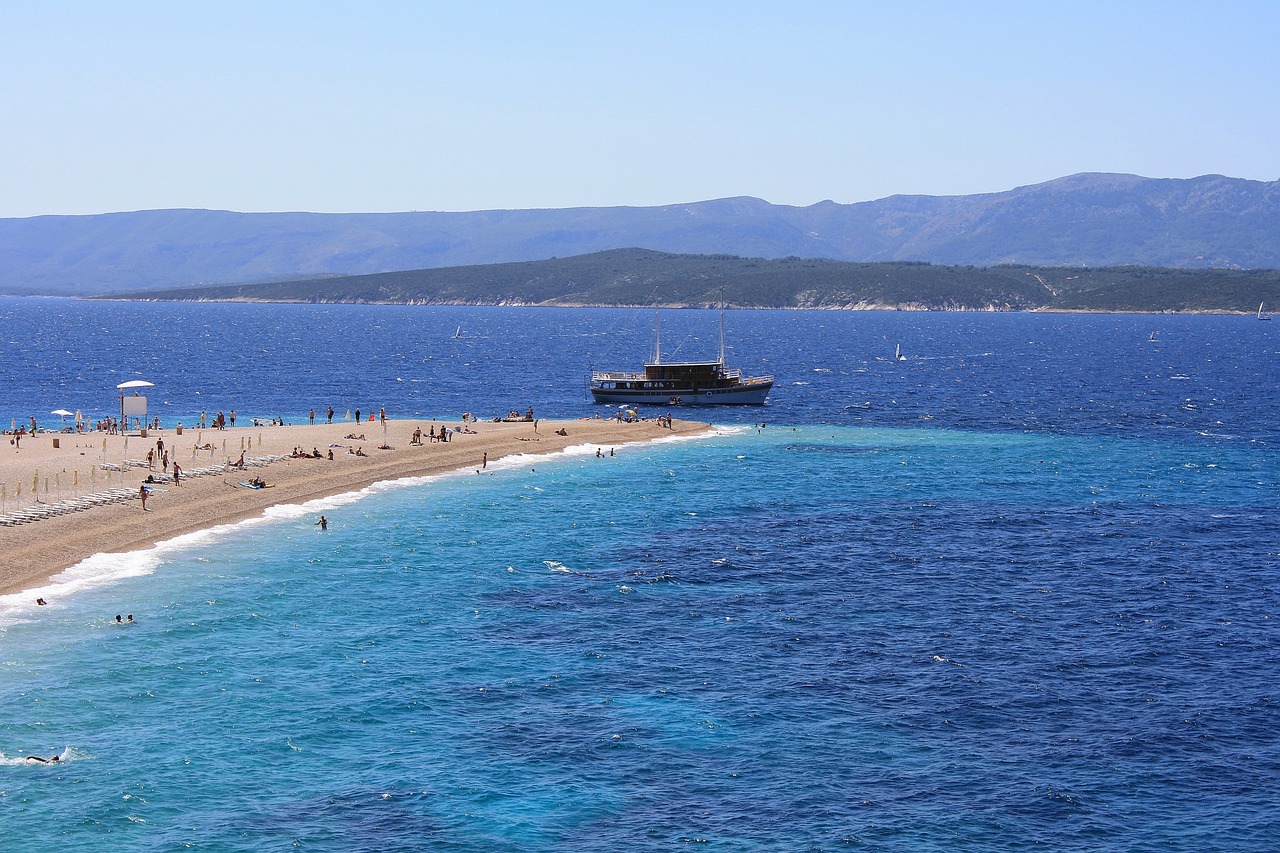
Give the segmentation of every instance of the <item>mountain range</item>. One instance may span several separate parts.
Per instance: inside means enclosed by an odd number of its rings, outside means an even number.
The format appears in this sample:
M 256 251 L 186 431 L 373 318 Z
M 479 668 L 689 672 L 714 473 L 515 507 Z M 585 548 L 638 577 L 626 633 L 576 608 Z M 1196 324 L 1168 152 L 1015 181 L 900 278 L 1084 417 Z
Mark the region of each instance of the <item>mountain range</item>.
M 253 213 L 201 210 L 157 210 L 91 215 L 0 219 L 0 294 L 93 295 L 199 285 L 231 284 L 549 259 L 633 247 L 678 254 L 718 254 L 769 259 L 792 257 L 860 262 L 914 261 L 963 266 L 1105 267 L 1123 265 L 1181 268 L 1280 269 L 1280 181 L 1264 182 L 1210 175 L 1188 179 L 1152 179 L 1132 175 L 1085 173 L 998 193 L 947 197 L 899 195 L 851 205 L 826 201 L 805 207 L 776 205 L 754 198 L 733 198 L 662 206 L 367 214 Z

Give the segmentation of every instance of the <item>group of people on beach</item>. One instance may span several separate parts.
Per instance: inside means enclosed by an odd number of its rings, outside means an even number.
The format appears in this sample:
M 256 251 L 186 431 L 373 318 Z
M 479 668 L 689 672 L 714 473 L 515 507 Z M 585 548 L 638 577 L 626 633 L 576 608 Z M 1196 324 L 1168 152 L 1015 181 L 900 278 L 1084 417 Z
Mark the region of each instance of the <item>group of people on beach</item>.
M 87 421 L 78 419 L 73 431 L 82 433 L 91 430 L 113 435 L 122 434 L 131 428 L 129 419 L 122 420 L 113 416 L 106 416 L 90 425 Z M 237 414 L 235 410 L 216 412 L 211 418 L 207 411 L 200 411 L 197 423 L 200 429 L 211 428 L 221 430 L 236 426 Z M 36 418 L 32 416 L 29 421 L 12 430 L 3 430 L 3 434 L 14 436 L 9 442 L 17 448 L 21 439 L 41 431 Z M 133 417 L 133 429 L 147 429 L 160 430 L 160 417 L 153 417 L 148 421 Z M 251 419 L 254 426 L 283 426 L 288 425 L 282 415 L 266 419 L 258 418 Z M 385 427 L 388 419 L 385 407 L 379 407 L 376 417 L 371 410 L 367 420 L 371 423 L 378 419 Z M 331 405 L 324 410 L 324 422 L 332 425 L 336 412 Z M 316 409 L 312 408 L 308 413 L 308 424 L 315 426 L 318 415 Z M 354 422 L 362 423 L 362 410 L 357 408 L 354 413 Z M 73 427 L 65 427 L 62 432 L 72 432 Z M 350 420 L 353 412 L 347 409 L 346 416 Z

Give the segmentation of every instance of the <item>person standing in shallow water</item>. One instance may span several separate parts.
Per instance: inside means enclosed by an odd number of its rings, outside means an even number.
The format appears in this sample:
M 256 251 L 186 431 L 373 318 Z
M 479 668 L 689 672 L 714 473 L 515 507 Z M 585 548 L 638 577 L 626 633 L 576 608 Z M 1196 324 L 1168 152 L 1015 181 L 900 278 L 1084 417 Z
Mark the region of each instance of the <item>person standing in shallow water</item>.
M 327 529 L 327 520 L 325 516 L 321 515 L 315 523 L 321 527 L 322 531 Z

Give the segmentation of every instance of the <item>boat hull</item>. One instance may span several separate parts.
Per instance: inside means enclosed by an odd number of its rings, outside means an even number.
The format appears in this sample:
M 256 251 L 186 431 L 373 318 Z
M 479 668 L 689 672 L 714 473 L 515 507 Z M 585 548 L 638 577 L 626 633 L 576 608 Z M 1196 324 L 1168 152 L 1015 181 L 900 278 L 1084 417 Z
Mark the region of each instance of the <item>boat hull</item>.
M 693 387 L 656 389 L 605 387 L 616 383 L 599 383 L 593 382 L 590 389 L 594 401 L 598 403 L 624 403 L 669 406 L 673 405 L 690 406 L 713 405 L 763 405 L 772 387 L 772 381 L 717 388 L 705 388 Z

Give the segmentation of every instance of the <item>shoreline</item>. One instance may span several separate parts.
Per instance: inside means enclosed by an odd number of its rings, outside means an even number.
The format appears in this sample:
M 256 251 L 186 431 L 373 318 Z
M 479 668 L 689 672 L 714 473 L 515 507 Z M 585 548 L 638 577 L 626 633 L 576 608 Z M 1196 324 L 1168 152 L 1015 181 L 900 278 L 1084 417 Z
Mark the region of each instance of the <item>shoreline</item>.
M 354 302 L 340 299 L 313 298 L 301 299 L 274 299 L 243 297 L 227 298 L 160 298 L 140 296 L 78 296 L 26 295 L 16 294 L 6 298 L 40 298 L 133 303 L 183 303 L 317 305 L 348 305 L 352 304 L 382 306 L 434 307 L 600 308 L 637 309 L 704 309 L 715 307 L 701 303 L 665 303 L 654 305 L 640 305 L 605 303 L 552 302 L 524 302 L 480 303 L 450 300 L 423 302 L 364 300 Z M 882 312 L 889 313 L 991 313 L 1062 314 L 1166 316 L 1226 316 L 1245 317 L 1255 315 L 1256 310 L 1225 308 L 1185 309 L 1173 308 L 1132 308 L 1128 309 L 1072 308 L 1045 306 L 1022 308 L 1005 308 L 978 306 L 960 308 L 932 307 L 911 303 L 882 304 L 855 303 L 851 304 L 794 305 L 776 306 L 754 305 L 733 305 L 733 310 Z
M 7 596 L 42 587 L 59 574 L 92 556 L 140 551 L 178 537 L 261 516 L 270 506 L 295 504 L 365 489 L 376 483 L 460 472 L 520 455 L 545 455 L 584 445 L 611 448 L 673 436 L 692 436 L 710 431 L 710 424 L 675 419 L 669 428 L 649 419 L 626 424 L 612 420 L 584 419 L 473 423 L 465 434 L 456 422 L 390 419 L 387 424 L 342 422 L 304 426 L 240 427 L 222 430 L 149 431 L 146 439 L 135 433 L 126 438 L 118 435 L 46 433 L 26 437 L 18 450 L 6 442 L 0 460 L 5 515 L 15 512 L 18 488 L 22 490 L 21 507 L 27 509 L 73 497 L 124 488 L 133 493 L 124 500 L 0 529 L 0 547 L 8 558 L 0 568 L 0 595 Z M 182 479 L 176 487 L 168 476 L 148 497 L 145 513 L 136 494 L 148 473 L 161 478 L 160 465 L 105 471 L 101 465 L 143 460 L 160 438 L 183 471 L 196 471 L 237 461 L 243 446 L 247 461 L 280 457 L 273 461 Z M 427 430 L 448 425 L 455 430 L 449 442 L 430 442 Z M 295 447 L 320 450 L 322 459 L 288 457 Z M 271 488 L 251 490 L 238 484 L 256 476 L 271 484 Z M 422 429 L 423 444 L 410 444 L 415 429 Z M 40 502 L 31 499 L 31 482 L 36 481 Z M 362 447 L 364 457 L 347 452 Z

